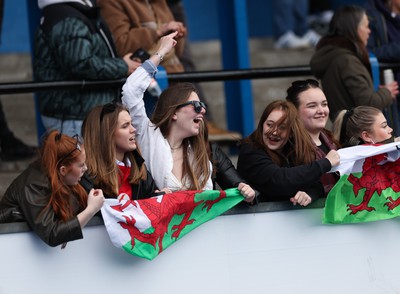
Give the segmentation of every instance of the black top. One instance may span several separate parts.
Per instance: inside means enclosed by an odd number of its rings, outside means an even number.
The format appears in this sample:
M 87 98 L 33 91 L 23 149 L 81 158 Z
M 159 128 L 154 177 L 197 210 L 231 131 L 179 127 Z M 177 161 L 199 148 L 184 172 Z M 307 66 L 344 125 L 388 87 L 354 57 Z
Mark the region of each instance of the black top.
M 331 165 L 328 159 L 324 158 L 305 165 L 293 166 L 288 162 L 285 166 L 280 166 L 273 162 L 271 158 L 265 151 L 260 148 L 255 147 L 251 144 L 246 143 L 241 146 L 238 161 L 238 171 L 254 189 L 256 189 L 261 193 L 259 201 L 277 201 L 288 200 L 292 197 L 299 191 L 304 191 L 314 200 L 324 196 L 324 189 L 320 179 L 322 175 L 331 169 Z

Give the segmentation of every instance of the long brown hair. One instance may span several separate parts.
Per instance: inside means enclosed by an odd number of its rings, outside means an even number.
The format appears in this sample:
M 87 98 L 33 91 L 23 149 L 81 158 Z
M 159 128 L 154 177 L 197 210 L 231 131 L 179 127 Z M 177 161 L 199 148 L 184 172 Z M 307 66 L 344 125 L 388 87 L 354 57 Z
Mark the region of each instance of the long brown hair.
M 116 144 L 114 134 L 118 124 L 118 116 L 123 111 L 129 112 L 127 108 L 118 103 L 111 103 L 103 106 L 96 106 L 89 112 L 84 121 L 82 127 L 82 135 L 87 146 L 86 151 L 88 171 L 89 175 L 93 178 L 93 182 L 96 187 L 101 188 L 106 195 L 117 197 L 119 193 L 120 184 L 119 179 L 119 175 L 120 171 L 116 163 Z M 145 164 L 139 166 L 134 156 L 133 152 L 126 152 L 124 159 L 125 164 L 130 160 L 131 166 L 131 170 L 128 181 L 132 184 L 138 184 L 140 180 L 147 178 L 147 172 Z M 136 148 L 140 155 L 139 147 Z
M 183 139 L 183 185 L 186 181 L 190 182 L 189 190 L 196 190 L 203 189 L 206 184 L 211 172 L 210 167 L 210 161 L 207 152 L 207 148 L 203 133 L 203 128 L 200 128 L 200 132 L 199 135 Z M 198 92 L 194 85 L 190 83 L 177 83 L 163 91 L 158 100 L 154 111 L 151 120 L 157 128 L 159 128 L 164 137 L 168 136 L 171 130 L 172 118 L 176 111 L 177 107 L 181 104 L 185 103 L 193 92 L 198 94 Z M 193 162 L 191 163 L 188 154 L 189 147 L 193 153 Z
M 44 140 L 40 152 L 40 159 L 42 167 L 50 181 L 51 194 L 49 202 L 45 209 L 51 207 L 59 218 L 65 221 L 71 219 L 74 215 L 73 209 L 70 204 L 70 198 L 72 194 L 77 197 L 80 208 L 82 211 L 87 205 L 87 193 L 83 187 L 78 184 L 71 187 L 62 181 L 59 169 L 62 165 L 68 168 L 72 164 L 76 161 L 83 149 L 83 145 L 79 143 L 78 138 L 73 138 L 69 136 L 62 134 L 57 131 L 51 131 Z
M 243 140 L 244 143 L 249 143 L 259 148 L 261 148 L 267 152 L 275 163 L 281 166 L 285 164 L 286 159 L 289 159 L 293 164 L 298 165 L 309 163 L 315 160 L 314 144 L 305 128 L 299 120 L 295 106 L 291 102 L 280 100 L 272 102 L 267 106 L 262 114 L 257 127 L 253 133 Z M 264 142 L 264 138 L 263 125 L 273 110 L 282 110 L 284 114 L 275 124 L 273 128 L 270 131 L 271 133 L 283 123 L 285 123 L 288 130 L 288 134 L 289 138 L 288 141 L 282 150 L 274 151 L 276 150 L 270 150 Z
M 337 37 L 343 37 L 349 41 L 354 47 L 355 52 L 360 59 L 364 64 L 370 65 L 368 52 L 366 47 L 363 43 L 358 34 L 358 27 L 361 22 L 364 15 L 366 15 L 366 11 L 363 7 L 356 5 L 346 5 L 338 8 L 335 12 L 333 16 L 329 25 L 329 30 L 327 35 L 321 40 L 317 46 L 317 50 L 324 45 L 326 38 Z

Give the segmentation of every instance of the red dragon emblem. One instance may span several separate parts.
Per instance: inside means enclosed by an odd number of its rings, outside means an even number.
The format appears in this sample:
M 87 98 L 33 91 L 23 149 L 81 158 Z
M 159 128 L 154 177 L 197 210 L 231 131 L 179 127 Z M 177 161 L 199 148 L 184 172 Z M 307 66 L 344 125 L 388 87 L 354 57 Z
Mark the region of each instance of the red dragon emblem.
M 180 191 L 169 194 L 166 194 L 162 196 L 161 202 L 158 197 L 140 200 L 140 207 L 147 216 L 151 222 L 151 226 L 155 229 L 152 233 L 147 233 L 141 232 L 135 225 L 137 220 L 132 216 L 123 215 L 126 221 L 127 222 L 119 222 L 122 228 L 128 230 L 131 240 L 132 249 L 134 248 L 136 240 L 153 245 L 155 249 L 158 242 L 159 252 L 160 254 L 163 249 L 162 241 L 165 235 L 168 231 L 168 227 L 170 222 L 175 215 L 182 215 L 184 216 L 182 220 L 179 224 L 172 227 L 172 237 L 176 239 L 187 225 L 192 224 L 195 220 L 190 218 L 195 208 L 203 204 L 203 209 L 210 210 L 214 204 L 227 197 L 225 191 L 219 191 L 219 196 L 214 200 L 202 200 L 195 202 L 195 195 L 204 191 Z M 111 206 L 115 210 L 122 212 L 130 205 L 137 207 L 137 202 L 128 200 L 124 203 L 119 205 Z
M 351 211 L 350 214 L 355 214 L 361 211 L 372 211 L 376 209 L 368 205 L 375 191 L 380 196 L 384 190 L 390 187 L 392 188 L 394 192 L 400 192 L 399 179 L 400 181 L 400 165 L 398 160 L 393 162 L 391 161 L 384 163 L 387 158 L 387 153 L 366 158 L 363 164 L 362 175 L 359 179 L 351 174 L 348 179 L 353 185 L 353 191 L 357 198 L 357 196 L 359 191 L 365 188 L 365 192 L 361 203 L 357 205 L 352 204 L 348 204 L 348 211 Z M 391 197 L 387 197 L 388 202 L 384 203 L 388 208 L 388 210 L 392 210 L 400 204 L 400 197 L 395 200 Z

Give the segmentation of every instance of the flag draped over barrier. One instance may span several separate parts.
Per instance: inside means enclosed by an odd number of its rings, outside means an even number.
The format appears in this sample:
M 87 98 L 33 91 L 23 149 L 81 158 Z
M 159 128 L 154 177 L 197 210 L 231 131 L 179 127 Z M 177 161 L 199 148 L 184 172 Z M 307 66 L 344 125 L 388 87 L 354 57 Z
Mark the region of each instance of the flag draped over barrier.
M 340 178 L 328 195 L 325 205 L 323 223 L 352 223 L 373 221 L 392 218 L 400 215 L 400 150 L 400 143 L 394 143 L 379 145 L 362 145 L 338 150 L 341 158 L 341 165 L 331 170 L 340 172 Z
M 202 191 L 180 191 L 147 199 L 133 201 L 126 197 L 119 197 L 119 199 L 107 199 L 101 210 L 104 221 L 107 231 L 114 246 L 121 248 L 131 254 L 151 260 L 172 244 L 197 227 L 223 213 L 244 199 L 236 188 L 223 191 L 212 190 Z

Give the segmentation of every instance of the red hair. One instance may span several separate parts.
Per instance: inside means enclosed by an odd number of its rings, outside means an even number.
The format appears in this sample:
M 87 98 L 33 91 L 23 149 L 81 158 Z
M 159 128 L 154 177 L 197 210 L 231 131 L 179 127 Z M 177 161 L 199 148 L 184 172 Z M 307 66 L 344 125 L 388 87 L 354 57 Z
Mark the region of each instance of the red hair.
M 51 207 L 59 218 L 65 221 L 74 217 L 73 207 L 71 205 L 70 197 L 76 196 L 81 211 L 87 206 L 87 193 L 83 187 L 79 184 L 72 186 L 67 185 L 62 179 L 59 170 L 62 165 L 68 168 L 76 161 L 81 152 L 82 145 L 78 142 L 78 138 L 73 138 L 69 136 L 62 134 L 57 131 L 51 131 L 44 141 L 41 150 L 41 164 L 43 169 L 49 178 L 51 191 L 50 199 L 46 209 Z M 79 143 L 79 150 L 77 147 Z

